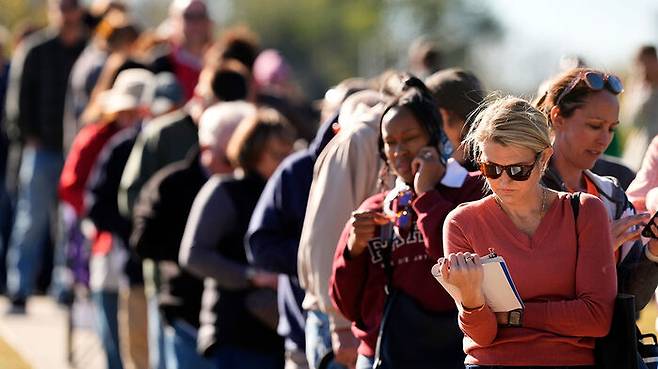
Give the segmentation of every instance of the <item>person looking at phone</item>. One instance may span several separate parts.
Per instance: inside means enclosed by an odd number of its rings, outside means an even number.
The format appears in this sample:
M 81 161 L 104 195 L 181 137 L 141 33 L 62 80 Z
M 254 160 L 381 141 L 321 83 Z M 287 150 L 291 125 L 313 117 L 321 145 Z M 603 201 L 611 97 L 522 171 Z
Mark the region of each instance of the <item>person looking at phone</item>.
M 594 338 L 606 335 L 610 326 L 616 292 L 615 274 L 610 226 L 604 204 L 594 196 L 582 193 L 579 200 L 579 217 L 575 219 L 572 209 L 572 194 L 547 189 L 540 181 L 553 151 L 545 115 L 522 99 L 507 97 L 492 101 L 477 115 L 464 142 L 470 155 L 478 164 L 492 194 L 480 200 L 460 205 L 446 217 L 443 228 L 444 258 L 439 259 L 440 277 L 460 291 L 455 300 L 459 308 L 459 325 L 464 334 L 467 369 L 540 368 L 594 368 Z M 522 311 L 494 313 L 485 301 L 482 287 L 484 275 L 480 257 L 488 254 L 491 248 L 505 259 L 511 277 L 525 306 Z
M 636 311 L 641 310 L 651 299 L 658 283 L 658 240 L 652 239 L 645 247 L 639 239 L 643 226 L 649 219 L 649 213 L 636 214 L 625 193 L 614 178 L 598 176 L 590 170 L 611 142 L 619 121 L 619 105 L 618 96 L 624 89 L 618 77 L 594 69 L 584 68 L 577 68 L 565 72 L 552 79 L 544 95 L 535 102 L 535 106 L 547 115 L 553 136 L 553 146 L 554 154 L 542 179 L 545 186 L 557 190 L 571 192 L 581 191 L 599 197 L 605 204 L 611 224 L 613 235 L 613 246 L 618 267 L 618 288 L 620 293 L 635 295 Z
M 387 297 L 386 285 L 414 304 L 415 309 L 423 309 L 437 319 L 440 325 L 426 326 L 417 331 L 404 333 L 384 330 L 382 335 L 394 335 L 408 346 L 410 352 L 419 355 L 421 340 L 429 331 L 440 332 L 441 341 L 430 341 L 433 346 L 433 357 L 442 359 L 442 368 L 463 368 L 463 352 L 461 346 L 461 335 L 456 323 L 456 308 L 448 294 L 435 281 L 429 271 L 435 260 L 442 255 L 442 244 L 426 244 L 418 223 L 430 220 L 443 219 L 448 212 L 460 203 L 482 197 L 482 183 L 479 176 L 470 175 L 452 158 L 447 165 L 442 159 L 441 131 L 442 120 L 431 94 L 420 80 L 415 77 L 402 75 L 400 92 L 387 106 L 380 122 L 379 151 L 388 171 L 396 176 L 396 185 L 391 191 L 379 193 L 369 198 L 355 211 L 345 227 L 337 246 L 329 285 L 332 303 L 347 318 L 352 321 L 352 332 L 360 341 L 356 368 L 372 368 L 378 336 Z M 416 323 L 411 315 L 397 316 L 392 309 L 387 320 L 411 326 Z M 385 226 L 394 223 L 392 233 L 381 232 Z M 386 270 L 386 264 L 391 265 L 390 275 Z M 388 240 L 391 247 L 383 246 Z

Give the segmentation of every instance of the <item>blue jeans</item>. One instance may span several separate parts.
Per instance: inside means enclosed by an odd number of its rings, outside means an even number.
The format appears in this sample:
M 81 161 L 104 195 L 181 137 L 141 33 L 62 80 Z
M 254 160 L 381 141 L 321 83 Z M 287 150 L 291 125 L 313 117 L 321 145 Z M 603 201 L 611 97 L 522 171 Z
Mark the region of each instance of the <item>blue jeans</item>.
M 91 294 L 96 307 L 98 332 L 104 349 L 106 353 L 107 365 L 107 369 L 123 369 L 120 353 L 120 349 L 118 333 L 118 301 L 119 299 L 118 292 L 112 291 L 95 291 Z
M 213 364 L 197 352 L 197 330 L 191 325 L 183 320 L 177 319 L 171 325 L 165 328 L 166 364 L 167 369 L 211 369 Z
M 7 260 L 7 285 L 9 296 L 14 300 L 24 300 L 31 294 L 34 288 L 36 276 L 42 263 L 44 247 L 51 227 L 51 214 L 56 213 L 57 201 L 57 185 L 63 162 L 61 153 L 43 149 L 36 149 L 32 147 L 24 147 L 22 155 L 22 160 L 19 174 L 16 210 L 13 227 L 9 241 Z
M 7 250 L 5 245 L 10 233 L 10 228 L 13 221 L 13 212 L 10 197 L 6 189 L 6 180 L 4 176 L 0 175 L 0 293 L 4 293 L 6 289 L 6 276 L 7 272 L 6 265 L 6 258 Z
M 147 293 L 146 300 L 147 298 L 148 342 L 149 357 L 150 369 L 168 369 L 166 365 L 166 355 L 165 335 L 164 328 L 159 309 L 159 304 L 157 294 L 151 294 Z
M 372 369 L 372 368 L 374 364 L 374 357 L 369 357 L 359 354 L 357 358 L 356 365 L 356 369 Z
M 282 356 L 274 353 L 270 354 L 248 350 L 239 347 L 227 345 L 223 345 L 216 348 L 212 354 L 212 360 L 216 369 L 283 369 L 284 360 Z
M 319 364 L 324 356 L 333 353 L 331 338 L 329 318 L 326 314 L 318 310 L 309 310 L 307 314 L 305 329 L 306 335 L 306 354 L 309 365 L 309 369 L 317 369 Z M 346 369 L 343 365 L 333 362 L 326 369 Z

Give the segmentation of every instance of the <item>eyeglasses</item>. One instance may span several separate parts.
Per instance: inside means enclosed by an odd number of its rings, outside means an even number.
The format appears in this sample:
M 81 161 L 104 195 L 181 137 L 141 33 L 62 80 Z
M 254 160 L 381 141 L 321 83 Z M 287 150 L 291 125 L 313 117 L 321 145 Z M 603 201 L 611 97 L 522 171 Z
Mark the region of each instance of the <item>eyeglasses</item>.
M 542 153 L 537 153 L 534 162 L 531 164 L 521 164 L 501 165 L 491 162 L 480 162 L 479 167 L 482 174 L 489 179 L 495 179 L 500 178 L 503 172 L 506 172 L 511 179 L 515 181 L 526 181 L 530 176 L 541 154 Z
M 606 88 L 613 94 L 617 95 L 623 91 L 623 86 L 621 80 L 616 76 L 593 71 L 586 72 L 580 72 L 563 91 L 555 101 L 555 105 L 558 106 L 564 97 L 565 97 L 577 86 L 580 81 L 584 81 L 589 88 L 594 91 L 599 91 Z
M 399 232 L 402 237 L 406 237 L 406 235 L 411 229 L 413 222 L 414 213 L 411 208 L 411 203 L 414 197 L 413 191 L 405 190 L 398 193 L 392 204 L 392 209 L 395 214 L 393 221 Z

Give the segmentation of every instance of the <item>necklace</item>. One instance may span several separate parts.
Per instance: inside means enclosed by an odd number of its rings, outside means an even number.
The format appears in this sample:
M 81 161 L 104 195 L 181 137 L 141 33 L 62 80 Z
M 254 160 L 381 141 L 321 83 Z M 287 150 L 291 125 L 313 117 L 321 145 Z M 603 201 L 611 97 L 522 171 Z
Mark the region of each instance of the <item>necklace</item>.
M 543 186 L 541 186 L 542 195 L 541 196 L 540 218 L 545 214 L 546 210 L 547 194 L 548 190 Z M 498 196 L 494 194 L 494 199 L 496 203 L 502 210 L 506 212 L 504 207 L 503 206 L 502 201 Z

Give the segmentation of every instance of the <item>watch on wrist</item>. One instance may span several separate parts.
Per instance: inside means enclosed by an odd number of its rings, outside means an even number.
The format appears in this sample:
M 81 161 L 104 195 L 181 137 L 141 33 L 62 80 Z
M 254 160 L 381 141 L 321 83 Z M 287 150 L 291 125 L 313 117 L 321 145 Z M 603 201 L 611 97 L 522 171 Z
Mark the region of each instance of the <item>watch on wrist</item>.
M 518 327 L 522 326 L 523 314 L 523 310 L 521 309 L 516 309 L 518 310 L 513 310 L 508 313 L 508 324 L 506 324 L 510 327 Z

